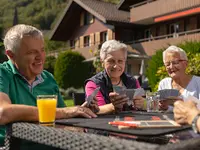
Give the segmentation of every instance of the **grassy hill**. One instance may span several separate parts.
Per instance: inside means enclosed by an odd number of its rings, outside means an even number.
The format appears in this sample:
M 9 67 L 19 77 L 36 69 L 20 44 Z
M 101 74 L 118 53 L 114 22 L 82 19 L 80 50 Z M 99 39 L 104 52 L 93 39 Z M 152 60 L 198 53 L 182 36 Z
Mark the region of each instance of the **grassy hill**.
M 14 23 L 21 23 L 30 24 L 39 28 L 39 29 L 46 30 L 51 30 L 54 25 L 59 17 L 59 16 L 63 11 L 67 4 L 68 0 L 0 0 L 0 27 L 6 29 L 9 27 L 13 26 Z M 103 0 L 109 2 L 117 3 L 120 1 L 118 0 Z
M 49 30 L 52 26 L 56 19 L 62 11 L 66 5 L 68 0 L 0 0 L 0 24 L 5 28 L 9 27 L 13 25 L 14 16 L 18 23 L 22 23 L 29 24 L 33 25 L 41 29 L 45 30 Z

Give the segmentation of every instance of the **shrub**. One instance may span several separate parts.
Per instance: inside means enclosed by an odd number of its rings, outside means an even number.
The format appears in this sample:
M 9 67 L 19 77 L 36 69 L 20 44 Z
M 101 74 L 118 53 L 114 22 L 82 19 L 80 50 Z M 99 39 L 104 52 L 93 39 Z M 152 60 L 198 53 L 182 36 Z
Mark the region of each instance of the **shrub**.
M 88 78 L 89 76 L 90 71 L 89 70 L 89 65 L 88 67 L 87 63 L 82 63 L 84 62 L 82 61 L 86 59 L 79 53 L 78 52 L 66 51 L 67 52 L 60 53 L 56 61 L 54 73 L 55 78 L 60 88 L 66 89 L 70 87 L 79 88 L 84 86 L 84 80 Z
M 148 79 L 148 82 L 152 90 L 154 90 L 155 86 L 160 80 L 158 76 L 155 76 L 158 70 L 158 68 L 162 67 L 163 66 L 162 55 L 163 50 L 161 49 L 157 51 L 155 55 L 152 56 L 151 60 L 149 60 L 148 65 L 146 72 L 146 75 Z
M 52 73 L 53 75 L 54 73 L 54 69 L 56 61 L 56 58 L 53 56 L 50 56 L 46 57 L 46 60 L 44 65 L 44 69 Z
M 96 57 L 94 61 L 93 60 L 93 65 L 96 70 L 96 73 L 98 73 L 102 71 L 103 69 L 104 71 L 104 66 L 103 68 L 102 63 L 100 59 L 100 50 L 96 49 L 94 53 L 95 58 Z
M 199 53 L 193 54 L 188 53 L 190 54 L 188 54 L 189 58 L 189 62 L 186 72 L 189 74 L 200 76 L 200 54 Z
M 4 46 L 2 41 L 0 41 L 0 63 L 1 63 L 8 60 L 8 59 L 4 52 Z
M 76 93 L 80 92 L 83 93 L 83 91 L 84 93 L 83 88 L 79 89 L 76 89 L 72 87 L 65 90 L 63 89 L 60 89 L 61 94 L 64 100 L 65 99 L 71 99 L 72 97 L 72 93 Z

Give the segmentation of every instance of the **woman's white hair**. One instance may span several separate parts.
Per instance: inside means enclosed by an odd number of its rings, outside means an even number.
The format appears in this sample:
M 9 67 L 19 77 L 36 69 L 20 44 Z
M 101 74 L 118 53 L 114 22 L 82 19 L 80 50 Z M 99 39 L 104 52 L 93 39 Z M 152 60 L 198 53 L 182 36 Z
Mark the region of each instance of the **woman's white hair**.
M 41 31 L 34 27 L 29 25 L 21 24 L 17 24 L 19 25 L 14 26 L 8 30 L 8 31 L 5 36 L 4 40 L 4 44 L 5 50 L 10 50 L 15 53 L 20 47 L 21 41 L 22 40 L 24 36 L 29 36 L 31 37 L 43 39 L 43 33 Z
M 103 61 L 106 59 L 108 54 L 114 51 L 123 50 L 124 50 L 125 54 L 125 60 L 127 57 L 127 46 L 123 43 L 118 42 L 120 41 L 113 40 L 109 40 L 105 42 L 102 44 L 102 46 L 100 52 L 100 59 Z
M 172 45 L 173 46 L 169 46 L 163 53 L 163 62 L 165 62 L 165 57 L 167 53 L 179 53 L 181 59 L 186 60 L 188 60 L 186 52 L 182 49 L 176 46 Z

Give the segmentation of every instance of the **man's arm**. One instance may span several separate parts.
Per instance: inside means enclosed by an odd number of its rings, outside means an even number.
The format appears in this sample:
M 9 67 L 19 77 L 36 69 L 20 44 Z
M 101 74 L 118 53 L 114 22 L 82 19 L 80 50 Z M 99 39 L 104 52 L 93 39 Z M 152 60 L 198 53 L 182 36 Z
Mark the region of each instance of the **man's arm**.
M 0 92 L 0 125 L 3 125 L 11 122 L 20 121 L 38 121 L 38 111 L 37 107 L 33 106 L 22 105 L 18 104 L 11 104 L 10 97 L 9 99 L 8 95 L 2 92 Z M 62 108 L 57 108 L 56 111 L 56 119 L 70 118 L 78 116 L 81 116 L 89 118 L 96 117 L 96 115 L 88 108 L 80 106 L 74 106 L 76 107 Z
M 24 105 L 12 104 L 11 105 L 11 101 L 7 94 L 0 92 L 0 123 L 1 125 L 6 124 L 10 122 L 19 121 L 37 121 L 38 119 L 38 112 L 37 107 Z

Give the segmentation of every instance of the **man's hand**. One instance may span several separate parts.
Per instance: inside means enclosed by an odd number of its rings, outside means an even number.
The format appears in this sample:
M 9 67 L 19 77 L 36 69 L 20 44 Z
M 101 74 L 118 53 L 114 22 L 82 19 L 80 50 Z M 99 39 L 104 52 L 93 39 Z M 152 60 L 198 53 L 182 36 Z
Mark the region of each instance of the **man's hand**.
M 122 111 L 123 107 L 124 104 L 127 103 L 129 98 L 125 95 L 119 95 L 119 94 L 115 92 L 111 92 L 110 94 L 109 92 L 109 96 L 112 103 L 115 109 L 115 112 L 119 112 Z
M 92 101 L 91 101 L 89 105 L 88 102 L 89 101 L 85 101 L 81 106 L 83 107 L 87 107 L 91 109 L 93 111 L 91 112 L 98 113 L 100 109 L 99 108 L 97 101 L 97 99 L 95 96 Z
M 72 107 L 62 108 L 62 111 L 65 115 L 64 119 L 65 118 L 71 118 L 75 117 L 80 116 L 88 118 L 93 118 L 97 117 L 97 115 L 93 113 L 90 109 L 82 106 L 76 106 Z
M 187 102 L 180 101 L 176 101 L 174 104 L 174 115 L 175 121 L 181 124 L 191 124 L 195 116 L 200 113 L 196 106 L 196 104 L 192 101 L 185 101 Z

